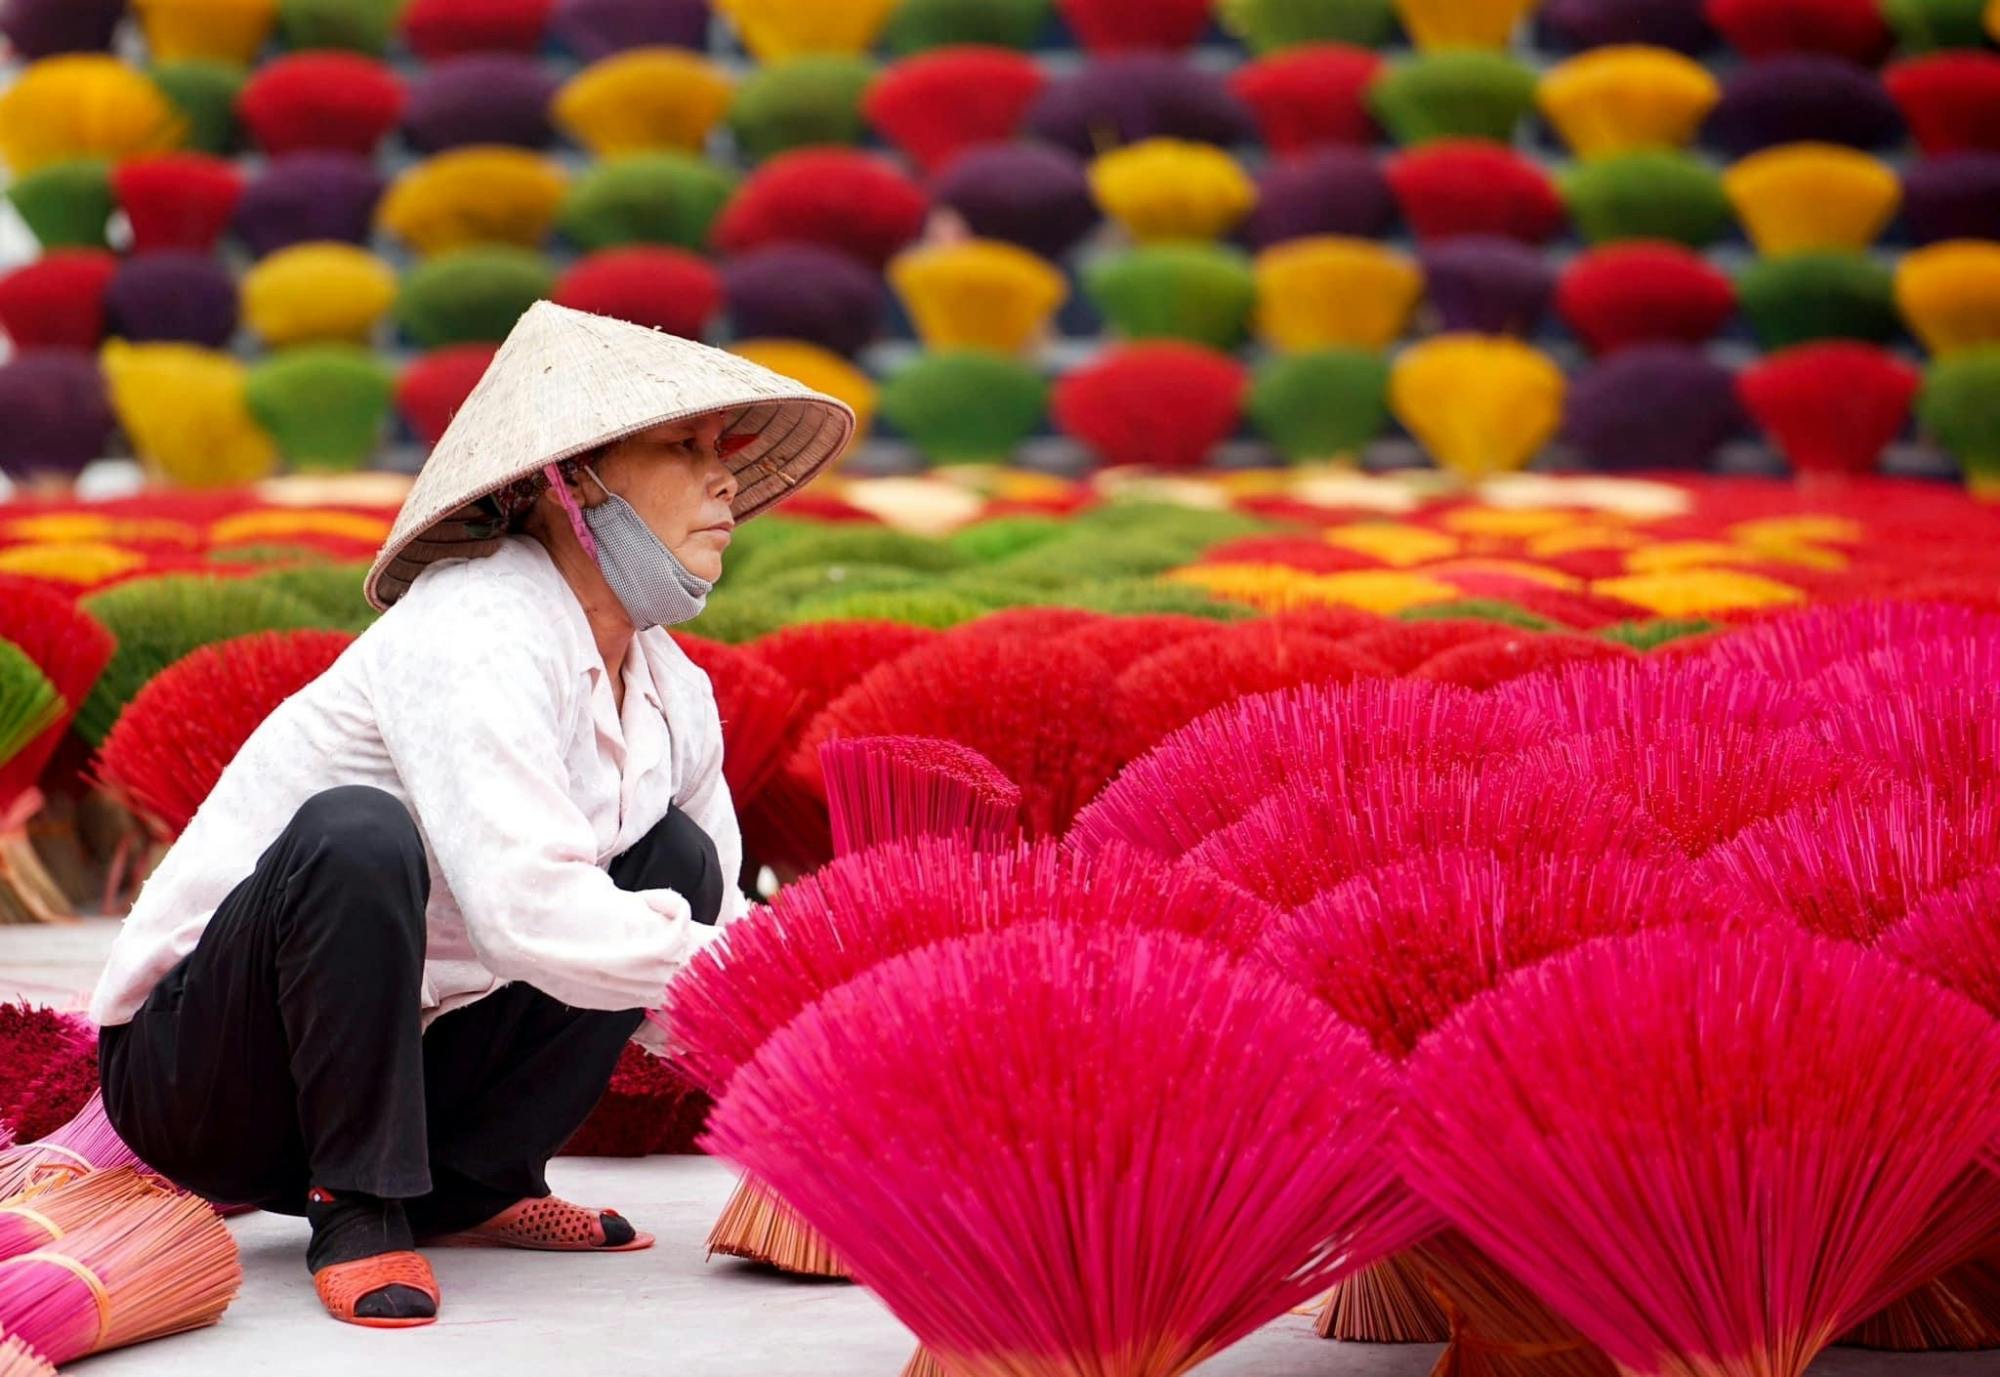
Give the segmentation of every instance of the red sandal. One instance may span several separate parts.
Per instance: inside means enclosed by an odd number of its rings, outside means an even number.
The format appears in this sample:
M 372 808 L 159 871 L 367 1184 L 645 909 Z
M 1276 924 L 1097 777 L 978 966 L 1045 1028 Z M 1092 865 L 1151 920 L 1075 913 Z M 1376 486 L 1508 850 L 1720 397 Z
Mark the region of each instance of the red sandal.
M 427 1246 L 466 1247 L 495 1247 L 558 1252 L 632 1252 L 652 1247 L 655 1237 L 635 1230 L 633 1238 L 621 1244 L 606 1243 L 603 1219 L 624 1219 L 614 1210 L 594 1210 L 552 1197 L 524 1199 L 484 1223 L 469 1229 L 427 1241 Z
M 396 1251 L 327 1266 L 314 1273 L 314 1286 L 325 1308 L 335 1319 L 362 1327 L 393 1329 L 419 1327 L 435 1323 L 436 1315 L 406 1317 L 370 1317 L 356 1314 L 356 1305 L 367 1295 L 392 1285 L 405 1286 L 428 1296 L 435 1312 L 441 1305 L 441 1291 L 426 1258 L 414 1251 Z

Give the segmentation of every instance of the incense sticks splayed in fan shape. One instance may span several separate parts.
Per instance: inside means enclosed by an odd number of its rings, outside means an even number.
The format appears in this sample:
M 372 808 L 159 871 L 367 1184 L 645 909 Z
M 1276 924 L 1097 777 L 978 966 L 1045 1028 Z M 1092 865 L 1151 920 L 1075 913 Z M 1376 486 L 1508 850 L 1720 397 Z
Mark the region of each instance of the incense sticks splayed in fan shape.
M 1831 1336 L 1895 1295 L 1897 1254 L 1926 1226 L 1930 1212 L 2000 1130 L 2000 1029 L 1983 1009 L 1948 995 L 1881 956 L 1786 929 L 1719 938 L 1681 928 L 1595 943 L 1515 976 L 1425 1041 L 1407 1065 L 1411 1112 L 1403 1121 L 1405 1178 L 1504 1267 L 1531 1286 L 1629 1372 L 1798 1376 Z
M 1360 773 L 1402 759 L 1433 769 L 1525 749 L 1538 734 L 1536 718 L 1500 700 L 1441 685 L 1390 679 L 1360 679 L 1345 685 L 1316 684 L 1240 698 L 1191 721 L 1130 764 L 1076 819 L 1066 844 L 1089 851 L 1118 841 L 1175 857 L 1233 822 L 1289 779 L 1311 780 Z
M 1211 635 L 1168 646 L 1126 667 L 1117 678 L 1121 759 L 1133 759 L 1173 732 L 1211 710 L 1248 695 L 1317 683 L 1334 684 L 1387 675 L 1387 666 L 1313 631 L 1259 619 Z
M 1673 844 L 1632 799 L 1607 790 L 1586 774 L 1539 760 L 1528 766 L 1509 759 L 1482 770 L 1457 765 L 1439 769 L 1401 761 L 1357 777 L 1286 781 L 1235 822 L 1187 852 L 1187 859 L 1283 908 L 1295 908 L 1327 888 L 1423 850 L 1454 846 L 1479 846 L 1505 852 L 1566 846 L 1585 851 L 1623 849 L 1639 854 L 1672 855 Z
M 829 739 L 820 749 L 836 854 L 849 854 L 873 845 L 926 835 L 999 842 L 1017 834 L 1022 792 L 981 754 L 956 742 L 916 736 Z
M 216 1323 L 234 1297 L 242 1281 L 236 1245 L 220 1218 L 199 1198 L 149 1186 L 125 1205 L 41 1248 L 0 1261 L 0 1330 L 24 1340 L 54 1364 L 63 1365 L 86 1355 Z
M 127 704 L 101 746 L 96 766 L 99 779 L 145 819 L 159 837 L 170 840 L 184 830 L 242 744 L 273 710 L 324 672 L 355 638 L 332 630 L 259 633 L 202 647 L 154 676 Z
M 1836 661 L 1865 656 L 1872 652 L 1927 640 L 1948 640 L 2000 634 L 2000 618 L 1952 603 L 1909 603 L 1886 601 L 1811 609 L 1738 631 L 1711 644 L 1703 658 L 1715 664 L 1750 670 L 1777 680 L 1800 682 L 1813 678 Z
M 1886 350 L 1853 341 L 1830 341 L 1800 345 L 1771 354 L 1738 376 L 1738 391 L 1743 403 L 1798 472 L 1806 474 L 1867 474 L 1906 422 L 1921 382 L 1919 372 Z
M 818 746 L 832 737 L 910 734 L 952 739 L 982 753 L 1023 791 L 1023 824 L 1033 836 L 1060 832 L 1114 770 L 1117 704 L 1110 671 L 1098 657 L 1062 643 L 976 635 L 949 635 L 869 672 L 828 705 L 804 734 L 787 772 L 803 787 L 823 798 L 818 772 Z
M 1258 959 L 1291 976 L 1392 1057 L 1403 1058 L 1463 1004 L 1492 988 L 1509 973 L 1594 939 L 1684 923 L 1718 926 L 1734 917 L 1727 895 L 1702 882 L 1673 860 L 1618 851 L 1595 853 L 1557 848 L 1511 855 L 1471 846 L 1428 851 L 1324 891 L 1274 923 L 1257 946 Z
M 1669 721 L 1638 731 L 1609 731 L 1560 743 L 1550 753 L 1600 780 L 1600 786 L 1625 792 L 1692 857 L 1702 856 L 1752 824 L 1871 775 L 1863 761 L 1831 746 L 1816 733 L 1802 727 L 1779 733 L 1737 726 L 1712 726 Z
M 1198 869 L 1126 847 L 1108 847 L 1090 856 L 1067 855 L 1047 840 L 1002 849 L 962 837 L 922 837 L 840 858 L 780 891 L 771 903 L 732 926 L 726 952 L 701 956 L 671 987 L 658 1021 L 678 1047 L 680 1063 L 697 1082 L 719 1096 L 766 1039 L 823 994 L 887 959 L 935 941 L 1032 922 L 1052 922 L 1077 931 L 1103 926 L 1125 931 L 1154 928 L 1197 936 L 1226 951 L 1245 952 L 1272 915 L 1265 905 Z
M 623 1047 L 606 1091 L 584 1123 L 561 1148 L 560 1156 L 638 1157 L 653 1154 L 692 1154 L 712 1101 L 670 1063 L 630 1041 Z
M 721 722 L 724 742 L 724 775 L 733 800 L 740 805 L 756 797 L 784 764 L 796 715 L 802 704 L 803 694 L 777 670 L 741 649 L 685 633 L 672 633 L 680 648 L 710 680 Z
M 86 1018 L 23 1002 L 0 1004 L 0 1119 L 18 1140 L 34 1140 L 57 1129 L 75 1111 L 76 1102 L 69 1088 L 79 1077 L 71 1068 L 80 1067 L 92 1081 L 96 1073 L 96 1029 Z M 0 1151 L 0 1162 L 17 1161 L 29 1150 L 23 1145 Z M 9 1182 L 4 1168 L 0 1168 L 0 1199 L 26 1182 Z M 63 1098 L 64 1103 L 51 1103 L 51 1090 Z
M 1406 1243 L 1424 1226 L 1423 1212 L 1396 1200 L 1385 1141 L 1395 1100 L 1390 1076 L 1362 1038 L 1279 977 L 1231 962 L 1213 946 L 1178 935 L 1034 924 L 1010 932 L 938 944 L 885 965 L 830 993 L 775 1037 L 742 1072 L 711 1123 L 710 1146 L 770 1184 L 822 1233 L 951 1372 L 1168 1377 L 1184 1372 L 1353 1268 Z
M 803 696 L 788 727 L 788 751 L 795 752 L 798 739 L 827 705 L 867 673 L 936 638 L 937 633 L 924 628 L 879 621 L 835 621 L 792 626 L 758 639 L 746 652 L 784 676 Z M 742 806 L 746 849 L 763 861 L 801 871 L 823 863 L 833 855 L 826 806 L 816 769 L 796 777 L 786 768 L 770 779 L 759 795 Z
M 1563 436 L 1583 453 L 1594 471 L 1704 468 L 1724 443 L 1745 427 L 1734 375 L 1698 348 L 1672 343 L 1637 344 L 1597 363 L 1571 383 L 1565 397 Z
M 1791 914 L 1804 927 L 1818 934 L 1861 942 L 1871 941 L 1900 919 L 1917 898 L 1954 884 L 1990 862 L 2000 844 L 2000 797 L 1992 787 L 1958 789 L 1863 782 L 1824 794 L 1754 824 L 1710 853 L 1703 864 L 1716 883 L 1737 885 L 1759 902 Z

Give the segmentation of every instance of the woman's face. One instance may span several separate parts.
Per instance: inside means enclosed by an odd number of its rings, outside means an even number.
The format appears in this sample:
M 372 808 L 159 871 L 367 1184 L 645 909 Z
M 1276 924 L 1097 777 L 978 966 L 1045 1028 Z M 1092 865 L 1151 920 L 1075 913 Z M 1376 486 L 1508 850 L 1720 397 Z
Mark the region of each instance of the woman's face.
M 728 420 L 718 415 L 658 426 L 620 441 L 591 464 L 607 489 L 625 500 L 692 574 L 712 582 L 720 577 L 733 526 L 732 505 L 739 486 L 719 451 L 720 435 Z M 581 478 L 585 506 L 601 500 L 594 483 Z

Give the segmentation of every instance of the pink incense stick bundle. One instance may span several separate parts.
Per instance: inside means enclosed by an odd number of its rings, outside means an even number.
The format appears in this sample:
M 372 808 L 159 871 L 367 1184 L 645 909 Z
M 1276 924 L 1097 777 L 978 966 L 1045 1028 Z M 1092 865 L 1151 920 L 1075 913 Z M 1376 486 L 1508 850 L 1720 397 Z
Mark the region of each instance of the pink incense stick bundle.
M 1363 679 L 1347 685 L 1311 685 L 1247 697 L 1199 717 L 1129 764 L 1077 818 L 1066 841 L 1082 851 L 1118 841 L 1177 856 L 1234 822 L 1286 781 L 1349 775 L 1400 759 L 1431 768 L 1510 754 L 1528 747 L 1541 733 L 1535 718 L 1496 695 L 1481 695 L 1450 686 L 1391 679 Z
M 1329 889 L 1270 925 L 1256 955 L 1306 988 L 1393 1058 L 1401 1058 L 1465 1002 L 1490 989 L 1512 971 L 1597 937 L 1687 922 L 1721 925 L 1745 920 L 1672 858 L 1561 849 L 1508 853 L 1465 847 L 1425 852 Z M 1524 1377 L 1600 1377 L 1610 1366 L 1594 1348 L 1463 1240 L 1442 1237 L 1422 1243 L 1398 1265 L 1421 1280 L 1420 1296 L 1442 1295 L 1453 1347 L 1443 1370 L 1519 1373 Z M 1333 1332 L 1358 1276 L 1344 1283 L 1320 1316 L 1322 1334 Z M 1423 1341 L 1424 1328 L 1415 1325 L 1394 1335 L 1403 1341 Z M 1380 1336 L 1382 1320 L 1341 1337 Z
M 44 1247 L 0 1261 L 0 1330 L 18 1337 L 58 1367 L 88 1354 L 213 1324 L 232 1301 L 242 1281 L 236 1244 L 219 1217 L 200 1199 L 148 1186 L 145 1195 Z
M 144 1167 L 137 1155 L 119 1137 L 106 1116 L 100 1094 L 93 1092 L 81 1111 L 67 1123 L 40 1140 L 18 1144 L 0 1153 L 0 1200 L 34 1186 L 69 1180 L 92 1172 Z
M 1860 676 L 1847 672 L 1859 668 L 1850 662 L 1821 677 L 1829 691 L 1827 710 L 1815 729 L 1827 749 L 1850 755 L 1917 785 L 1932 783 L 1941 788 L 1985 790 L 2000 782 L 2000 680 L 1938 677 L 1912 680 L 1908 689 L 1857 693 L 1854 697 L 1836 697 L 1843 685 Z
M 1576 665 L 1550 673 L 1521 677 L 1496 690 L 1493 697 L 1539 716 L 1561 735 L 1614 730 L 1636 739 L 1664 724 L 1683 722 L 1704 726 L 1731 725 L 1754 731 L 1774 732 L 1798 725 L 1814 715 L 1818 707 L 1808 695 L 1752 670 L 1711 663 L 1699 658 L 1667 659 L 1649 657 L 1633 662 Z
M 1992 865 L 1966 876 L 1953 886 L 1928 893 L 1911 906 L 1901 921 L 1881 936 L 1878 949 L 1979 1003 L 2000 1018 L 2000 865 Z
M 922 835 L 961 836 L 978 843 L 999 844 L 1018 836 L 1022 791 L 978 752 L 956 742 L 921 736 L 835 738 L 822 745 L 820 755 L 836 854 L 847 854 L 880 844 Z
M 1256 958 L 1291 977 L 1393 1057 L 1404 1057 L 1460 1007 L 1493 987 L 1512 972 L 1597 938 L 1686 923 L 1719 928 L 1753 921 L 1677 859 L 1665 856 L 1556 847 L 1533 853 L 1464 847 L 1426 851 L 1331 888 L 1271 923 L 1256 947 Z
M 1917 901 L 1900 922 L 1883 934 L 1877 948 L 2000 1017 L 2000 867 L 1988 867 Z M 2000 1233 L 1996 1233 L 1977 1259 L 1946 1272 L 1920 1290 L 1873 1317 L 1842 1339 L 1846 1344 L 1895 1350 L 2000 1348 Z
M 1898 921 L 1918 897 L 1952 885 L 1989 864 L 2000 851 L 2000 789 L 1939 790 L 1890 782 L 1841 787 L 1751 825 L 1703 858 L 1702 870 L 1716 886 L 1736 889 L 1756 904 L 1789 913 L 1801 926 L 1824 936 L 1869 943 Z
M 1746 827 L 1841 786 L 1877 778 L 1879 770 L 1841 749 L 1834 749 L 1805 727 L 1773 732 L 1730 725 L 1716 727 L 1669 720 L 1639 731 L 1612 729 L 1558 741 L 1522 764 L 1545 754 L 1635 799 L 1648 817 L 1670 835 L 1689 858 L 1699 858 Z
M 0 1202 L 0 1259 L 44 1248 L 133 1204 L 158 1197 L 159 1185 L 130 1169 L 94 1172 L 21 1193 Z
M 773 1037 L 738 1075 L 711 1122 L 710 1147 L 742 1163 L 816 1226 L 954 1377 L 1176 1377 L 1312 1295 L 1342 1274 L 1406 1244 L 1430 1222 L 1397 1187 L 1386 1142 L 1394 1124 L 1395 1078 L 1362 1037 L 1279 976 L 1232 960 L 1221 948 L 1177 934 L 1041 923 L 935 944 L 884 964 L 826 995 Z
M 2000 626 L 2000 618 L 1953 603 L 1873 602 L 1819 608 L 1757 624 L 1717 639 L 1705 650 L 1705 657 L 1719 664 L 1750 669 L 1780 679 L 1797 682 L 1809 679 L 1836 661 L 1921 640 L 1961 638 L 1981 634 L 1992 635 Z
M 1238 820 L 1188 851 L 1186 859 L 1282 908 L 1295 908 L 1327 889 L 1419 851 L 1475 845 L 1507 853 L 1564 848 L 1672 856 L 1675 845 L 1631 797 L 1607 790 L 1592 777 L 1542 761 L 1531 767 L 1504 760 L 1484 770 L 1393 763 L 1363 775 L 1309 783 L 1288 780 Z
M 2000 1131 L 2000 1022 L 1971 1002 L 1946 993 L 1880 954 L 1784 928 L 1721 936 L 1680 928 L 1602 940 L 1516 974 L 1426 1039 L 1407 1063 L 1408 1112 L 1401 1120 L 1405 1179 L 1496 1261 L 1532 1288 L 1634 1377 L 1797 1377 L 1836 1334 L 1908 1288 L 1899 1257 Z
M 822 744 L 820 753 L 835 853 L 846 854 L 916 836 L 958 838 L 974 846 L 999 846 L 1020 837 L 1021 791 L 981 755 L 955 742 L 914 736 L 838 738 Z M 748 1178 L 737 1189 L 709 1234 L 708 1252 L 740 1257 L 792 1274 L 845 1278 L 846 1268 L 824 1241 L 789 1209 Z
M 1267 906 L 1204 871 L 1149 853 L 1117 845 L 1089 855 L 1068 854 L 1047 840 L 997 849 L 960 838 L 920 837 L 843 857 L 780 891 L 770 903 L 731 926 L 724 940 L 701 954 L 671 986 L 659 1018 L 686 1073 L 717 1096 L 767 1039 L 817 999 L 883 961 L 936 941 L 1033 922 L 1056 922 L 1076 931 L 1162 929 L 1201 937 L 1231 952 L 1246 952 L 1273 915 Z

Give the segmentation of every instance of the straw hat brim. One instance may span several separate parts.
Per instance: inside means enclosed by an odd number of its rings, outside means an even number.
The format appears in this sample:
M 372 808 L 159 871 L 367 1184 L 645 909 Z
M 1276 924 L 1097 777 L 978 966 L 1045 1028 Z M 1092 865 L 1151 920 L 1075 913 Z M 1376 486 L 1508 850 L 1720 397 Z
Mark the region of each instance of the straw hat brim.
M 728 460 L 740 484 L 731 508 L 738 523 L 767 510 L 798 490 L 840 455 L 854 434 L 857 420 L 847 405 L 737 356 L 673 336 L 542 302 L 529 310 L 450 425 L 421 472 L 367 578 L 369 602 L 384 610 L 404 594 L 427 565 L 489 554 L 503 537 L 482 500 L 546 466 L 664 424 L 718 415 L 729 417 L 723 437 L 750 437 Z

